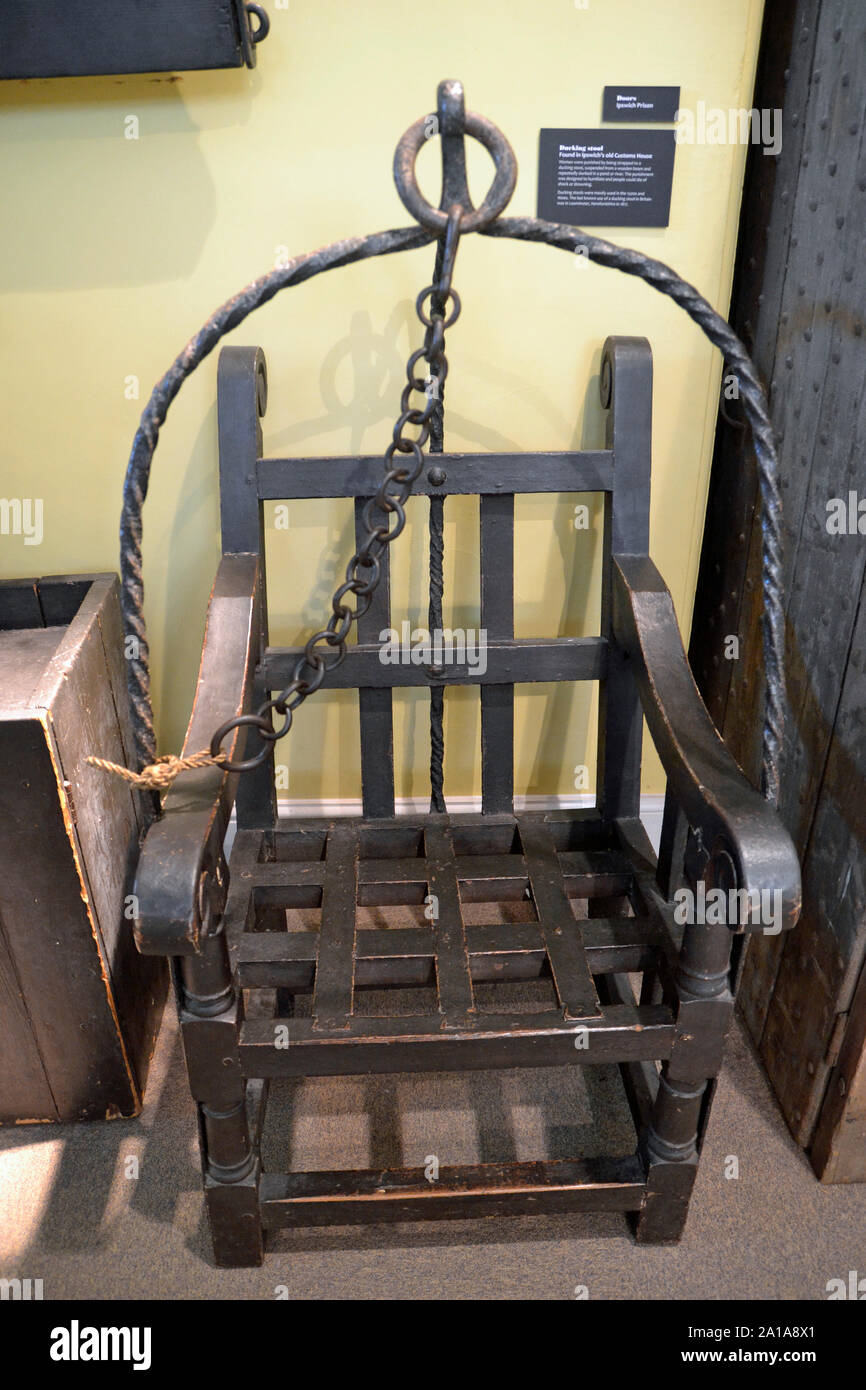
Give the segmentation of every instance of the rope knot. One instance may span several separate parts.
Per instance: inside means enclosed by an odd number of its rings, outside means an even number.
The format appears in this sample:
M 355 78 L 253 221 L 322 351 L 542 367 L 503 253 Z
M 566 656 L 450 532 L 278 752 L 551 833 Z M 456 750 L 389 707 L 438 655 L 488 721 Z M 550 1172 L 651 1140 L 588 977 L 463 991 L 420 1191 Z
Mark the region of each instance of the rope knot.
M 220 766 L 227 756 L 222 752 L 214 756 L 207 749 L 185 756 L 169 754 L 160 756 L 155 761 L 136 772 L 122 765 L 93 756 L 87 756 L 85 762 L 109 774 L 120 778 L 138 789 L 162 792 L 168 791 L 177 777 L 185 771 L 210 766 Z

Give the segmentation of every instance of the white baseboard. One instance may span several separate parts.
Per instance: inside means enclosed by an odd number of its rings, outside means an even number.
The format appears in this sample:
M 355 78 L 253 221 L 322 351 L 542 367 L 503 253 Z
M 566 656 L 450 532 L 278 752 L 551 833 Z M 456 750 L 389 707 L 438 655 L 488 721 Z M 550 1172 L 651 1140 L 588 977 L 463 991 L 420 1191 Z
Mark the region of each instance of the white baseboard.
M 360 798 L 327 799 L 279 798 L 278 803 L 278 815 L 281 820 L 296 817 L 318 817 L 333 818 L 347 816 L 360 816 L 362 808 Z M 515 810 L 541 810 L 567 808 L 591 808 L 595 803 L 594 797 L 588 795 L 515 797 Z M 652 794 L 642 796 L 640 806 L 641 819 L 654 848 L 658 852 L 664 804 L 664 795 Z M 455 814 L 481 812 L 481 796 L 456 796 L 447 798 L 448 810 Z M 397 815 L 425 814 L 429 809 L 429 800 L 425 798 L 396 798 L 395 809 Z M 234 834 L 232 825 L 227 842 L 227 849 Z

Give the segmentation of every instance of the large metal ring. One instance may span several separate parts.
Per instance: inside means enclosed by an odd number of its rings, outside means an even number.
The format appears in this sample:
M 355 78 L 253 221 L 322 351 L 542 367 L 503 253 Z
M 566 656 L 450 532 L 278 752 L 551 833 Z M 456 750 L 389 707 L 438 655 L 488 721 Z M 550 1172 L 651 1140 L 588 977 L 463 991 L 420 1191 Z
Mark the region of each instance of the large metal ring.
M 258 715 L 252 714 L 243 714 L 227 721 L 216 730 L 211 739 L 210 752 L 212 757 L 216 757 L 221 751 L 221 743 L 234 729 L 245 726 L 256 727 L 263 739 L 263 746 L 260 752 L 252 757 L 235 762 L 227 760 L 221 764 L 222 770 L 232 773 L 238 773 L 253 769 L 261 765 L 271 754 L 269 742 L 265 741 L 266 733 L 272 733 L 272 727 L 269 721 Z
M 517 175 L 516 157 L 507 139 L 492 122 L 477 113 L 467 112 L 464 121 L 465 133 L 473 137 L 485 146 L 493 159 L 496 172 L 488 193 L 480 207 L 464 214 L 460 224 L 460 234 L 476 231 L 489 224 L 503 211 L 514 191 Z M 435 209 L 421 194 L 415 172 L 415 165 L 418 153 L 429 137 L 439 129 L 438 117 L 431 115 L 419 119 L 403 135 L 395 151 L 393 172 L 397 190 L 406 208 L 420 225 L 441 235 L 448 227 L 448 212 Z

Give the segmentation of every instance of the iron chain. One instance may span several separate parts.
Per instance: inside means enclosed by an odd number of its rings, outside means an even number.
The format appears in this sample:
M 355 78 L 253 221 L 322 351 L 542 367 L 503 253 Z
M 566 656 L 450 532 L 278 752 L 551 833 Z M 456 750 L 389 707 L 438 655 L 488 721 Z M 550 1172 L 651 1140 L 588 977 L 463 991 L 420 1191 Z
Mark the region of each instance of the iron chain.
M 381 579 L 381 559 L 386 549 L 403 531 L 406 521 L 405 507 L 424 465 L 423 450 L 430 438 L 431 427 L 448 371 L 444 331 L 455 323 L 461 311 L 460 297 L 450 285 L 464 210 L 457 204 L 449 210 L 439 274 L 416 298 L 416 312 L 425 329 L 424 345 L 409 356 L 406 372 L 407 380 L 400 399 L 400 411 L 383 458 L 385 472 L 376 495 L 366 502 L 362 515 L 367 534 L 347 566 L 345 581 L 334 591 L 328 623 L 308 639 L 288 685 L 255 712 L 227 720 L 213 734 L 209 752 L 216 758 L 226 737 L 238 727 L 256 727 L 264 744 L 257 754 L 239 762 L 223 761 L 221 767 L 230 772 L 243 772 L 261 765 L 270 755 L 270 746 L 290 731 L 295 711 L 345 659 L 347 639 L 353 624 L 366 613 Z M 272 710 L 284 720 L 275 730 L 269 717 Z M 424 406 L 412 404 L 413 392 L 425 396 Z M 416 375 L 419 362 L 427 363 L 427 377 Z M 411 457 L 411 463 L 395 463 L 396 456 Z M 326 648 L 337 653 L 334 659 L 325 659 Z M 354 607 L 346 601 L 351 594 L 356 600 Z M 413 438 L 407 430 L 418 430 Z

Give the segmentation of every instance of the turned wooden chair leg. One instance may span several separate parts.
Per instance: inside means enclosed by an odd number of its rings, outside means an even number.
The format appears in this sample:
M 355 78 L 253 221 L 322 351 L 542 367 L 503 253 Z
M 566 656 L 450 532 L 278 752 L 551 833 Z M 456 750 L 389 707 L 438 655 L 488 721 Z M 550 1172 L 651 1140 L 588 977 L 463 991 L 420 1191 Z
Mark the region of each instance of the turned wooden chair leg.
M 233 983 L 224 933 L 221 929 L 204 940 L 199 954 L 181 959 L 182 996 L 181 1023 L 191 1092 L 198 1105 L 200 1146 L 205 1196 L 216 1265 L 227 1267 L 243 1267 L 261 1264 L 264 1255 L 259 1199 L 260 1162 L 251 1140 L 246 1107 L 245 1083 L 241 1072 L 237 1044 L 240 1002 Z
M 696 1177 L 700 1139 L 705 1118 L 704 1095 L 719 1069 L 733 1008 L 729 977 L 731 934 L 726 925 L 687 925 L 676 975 L 677 1007 L 677 1031 L 670 1060 L 663 1065 L 656 1098 L 647 1128 L 641 1139 L 640 1152 L 646 1168 L 646 1197 L 634 1225 L 638 1243 L 673 1243 L 680 1239 L 685 1225 L 692 1188 Z
M 641 1142 L 640 1151 L 647 1170 L 647 1190 L 644 1204 L 635 1221 L 635 1236 L 639 1243 L 676 1243 L 682 1235 L 687 1217 L 690 1197 L 697 1171 L 697 1131 L 701 1103 L 707 1082 L 692 1087 L 672 1083 L 663 1071 L 650 1124 Z

